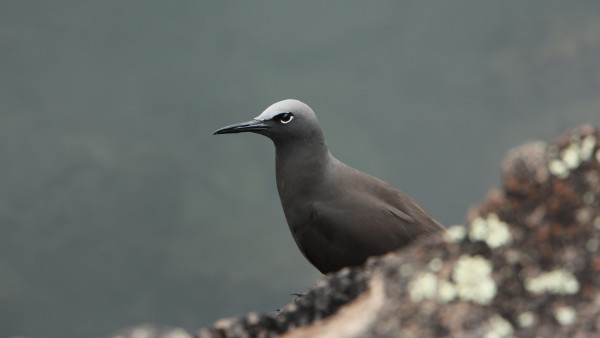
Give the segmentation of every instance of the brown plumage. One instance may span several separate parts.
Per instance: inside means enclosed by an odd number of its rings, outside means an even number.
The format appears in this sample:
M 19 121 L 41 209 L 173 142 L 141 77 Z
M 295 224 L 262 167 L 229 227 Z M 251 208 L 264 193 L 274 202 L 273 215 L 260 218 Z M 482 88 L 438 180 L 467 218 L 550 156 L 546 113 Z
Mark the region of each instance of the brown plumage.
M 274 104 L 252 121 L 221 128 L 215 134 L 254 132 L 267 136 L 274 142 L 276 149 L 276 179 L 279 194 L 288 225 L 301 252 L 322 273 L 336 271 L 346 266 L 360 265 L 369 257 L 383 254 L 407 245 L 418 238 L 443 231 L 444 227 L 406 195 L 379 179 L 350 167 L 333 157 L 328 151 L 320 125 L 312 109 L 302 102 L 295 100 L 285 100 Z

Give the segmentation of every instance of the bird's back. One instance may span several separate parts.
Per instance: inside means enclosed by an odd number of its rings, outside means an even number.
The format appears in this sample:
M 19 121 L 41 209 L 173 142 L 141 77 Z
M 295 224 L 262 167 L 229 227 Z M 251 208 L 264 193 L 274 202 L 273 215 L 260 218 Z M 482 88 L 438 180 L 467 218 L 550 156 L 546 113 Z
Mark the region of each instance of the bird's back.
M 442 231 L 444 227 L 436 221 L 410 198 L 384 181 L 348 166 L 333 158 L 328 177 L 321 182 L 305 211 L 303 219 L 290 227 L 300 249 L 307 259 L 323 273 L 339 270 L 343 267 L 362 264 L 368 257 L 383 254 L 405 246 L 420 237 Z

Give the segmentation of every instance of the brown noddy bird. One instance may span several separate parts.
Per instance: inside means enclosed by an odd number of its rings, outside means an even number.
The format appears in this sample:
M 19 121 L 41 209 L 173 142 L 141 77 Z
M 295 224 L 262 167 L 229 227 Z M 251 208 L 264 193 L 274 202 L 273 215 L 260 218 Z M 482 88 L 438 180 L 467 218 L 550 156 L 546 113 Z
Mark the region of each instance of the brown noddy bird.
M 325 274 L 349 266 L 361 265 L 369 257 L 383 254 L 405 246 L 420 237 L 442 232 L 445 228 L 409 197 L 382 180 L 348 166 L 331 155 L 326 144 L 322 130 L 315 114 L 309 106 L 297 100 L 285 100 L 273 104 L 252 121 L 231 125 L 217 130 L 213 134 L 251 132 L 263 135 L 271 139 L 276 147 L 276 182 L 284 213 L 293 237 L 303 255 L 320 271 Z

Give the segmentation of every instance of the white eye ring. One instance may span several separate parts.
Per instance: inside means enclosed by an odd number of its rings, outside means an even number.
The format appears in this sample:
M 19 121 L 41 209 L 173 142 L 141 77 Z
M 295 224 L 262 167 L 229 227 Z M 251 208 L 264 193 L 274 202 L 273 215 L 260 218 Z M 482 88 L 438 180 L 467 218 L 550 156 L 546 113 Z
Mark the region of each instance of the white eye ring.
M 281 123 L 286 124 L 292 121 L 294 117 L 291 113 L 286 113 L 281 116 L 279 120 Z

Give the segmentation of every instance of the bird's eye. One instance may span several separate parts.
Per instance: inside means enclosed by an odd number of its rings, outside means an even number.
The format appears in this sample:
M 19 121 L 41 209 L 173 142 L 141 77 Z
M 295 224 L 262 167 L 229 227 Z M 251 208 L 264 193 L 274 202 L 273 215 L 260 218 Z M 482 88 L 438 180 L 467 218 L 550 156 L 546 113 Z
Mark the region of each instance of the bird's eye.
M 278 114 L 279 121 L 284 124 L 286 124 L 292 121 L 293 117 L 294 117 L 292 113 L 284 113 L 279 115 Z

